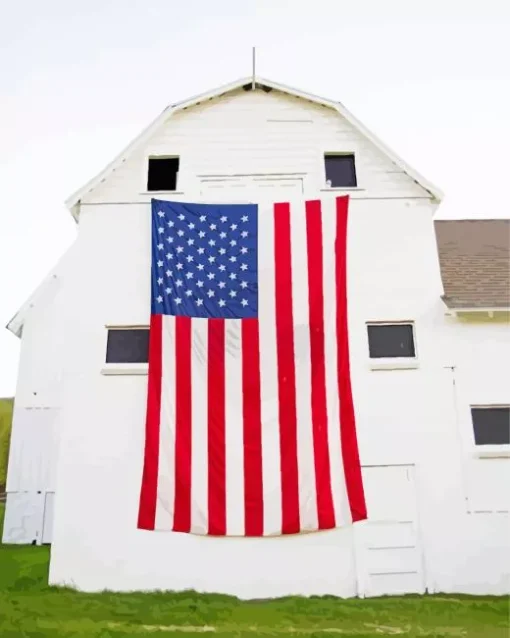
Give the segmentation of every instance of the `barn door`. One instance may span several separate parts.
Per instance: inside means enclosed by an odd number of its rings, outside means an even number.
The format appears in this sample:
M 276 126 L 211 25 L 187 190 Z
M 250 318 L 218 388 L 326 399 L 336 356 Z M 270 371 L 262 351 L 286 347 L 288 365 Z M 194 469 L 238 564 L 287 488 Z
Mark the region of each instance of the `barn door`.
M 6 506 L 2 542 L 6 544 L 41 544 L 42 531 L 43 495 L 39 492 L 13 492 L 7 494 Z
M 200 181 L 200 193 L 202 197 L 215 201 L 257 201 L 261 198 L 266 199 L 276 199 L 294 197 L 298 197 L 304 193 L 304 183 L 302 177 L 278 175 L 244 175 L 230 176 L 203 177 Z
M 425 582 L 422 549 L 418 524 L 418 513 L 415 484 L 415 469 L 413 465 L 369 466 L 362 468 L 369 520 L 355 527 L 355 543 L 360 596 L 374 596 L 411 593 L 425 593 Z

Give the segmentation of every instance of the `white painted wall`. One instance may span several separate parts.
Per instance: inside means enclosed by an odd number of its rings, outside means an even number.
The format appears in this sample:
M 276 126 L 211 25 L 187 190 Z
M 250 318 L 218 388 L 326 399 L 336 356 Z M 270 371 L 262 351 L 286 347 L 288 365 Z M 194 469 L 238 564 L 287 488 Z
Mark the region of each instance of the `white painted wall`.
M 75 265 L 60 292 L 59 316 L 64 355 L 62 367 L 67 385 L 60 394 L 59 415 L 60 440 L 50 582 L 73 585 L 85 590 L 184 589 L 227 592 L 246 598 L 292 594 L 333 594 L 344 596 L 430 591 L 488 593 L 509 593 L 506 489 L 504 481 L 510 459 L 476 459 L 468 404 L 483 401 L 510 402 L 503 378 L 510 352 L 504 325 L 458 325 L 445 318 L 432 217 L 434 208 L 422 189 L 400 173 L 393 173 L 387 162 L 327 110 L 271 95 L 242 93 L 177 116 L 150 146 L 165 154 L 182 153 L 184 194 L 171 197 L 189 202 L 208 198 L 195 174 L 275 172 L 303 172 L 304 196 L 334 196 L 317 190 L 323 185 L 322 152 L 356 150 L 360 189 L 351 193 L 349 237 L 349 325 L 354 399 L 357 410 L 359 442 L 370 520 L 351 528 L 291 538 L 245 539 L 198 538 L 179 534 L 138 531 L 136 523 L 142 464 L 147 376 L 141 374 L 104 376 L 107 324 L 148 324 L 150 300 L 150 195 L 140 195 L 144 153 L 128 162 L 88 197 L 81 210 Z M 411 370 L 371 370 L 365 322 L 375 320 L 414 320 L 420 365 Z M 251 184 L 242 194 L 231 184 L 219 197 L 226 200 L 279 196 L 279 188 L 264 190 Z M 27 357 L 51 358 L 53 341 L 40 332 L 31 343 Z M 22 366 L 18 393 L 28 396 L 33 380 Z M 313 122 L 268 123 L 281 118 L 309 119 Z M 480 356 L 476 365 L 471 355 L 475 350 Z

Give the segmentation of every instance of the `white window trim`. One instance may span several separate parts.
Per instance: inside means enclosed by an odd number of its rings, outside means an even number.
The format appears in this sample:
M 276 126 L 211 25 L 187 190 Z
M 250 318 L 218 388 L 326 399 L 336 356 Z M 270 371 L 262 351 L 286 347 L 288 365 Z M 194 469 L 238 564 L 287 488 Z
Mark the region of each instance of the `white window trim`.
M 492 445 L 475 445 L 475 449 L 473 453 L 473 456 L 480 459 L 485 458 L 510 458 L 510 444 Z
M 497 444 L 477 445 L 475 439 L 473 418 L 472 417 L 472 409 L 486 409 L 509 408 L 508 403 L 496 404 L 470 404 L 469 408 L 471 428 L 471 436 L 473 447 L 473 456 L 476 458 L 510 458 L 510 444 Z
M 181 155 L 176 153 L 172 154 L 159 153 L 155 152 L 156 153 L 148 153 L 145 157 L 142 166 L 143 173 L 141 179 L 141 185 L 140 194 L 146 194 L 150 195 L 159 194 L 184 194 L 179 189 L 181 174 Z M 148 188 L 148 177 L 149 159 L 175 159 L 179 159 L 179 171 L 177 172 L 176 183 L 176 190 L 166 190 L 168 189 L 149 191 Z
M 106 376 L 140 376 L 148 374 L 148 363 L 129 363 L 123 364 L 117 363 L 107 364 L 100 370 L 101 375 Z
M 342 192 L 342 191 L 346 192 L 364 190 L 366 190 L 360 186 L 361 176 L 358 170 L 357 153 L 354 149 L 344 149 L 335 151 L 330 149 L 326 150 L 324 149 L 321 154 L 321 158 L 322 174 L 320 191 L 323 192 L 337 191 Z M 327 187 L 326 168 L 326 163 L 325 158 L 328 156 L 340 156 L 343 155 L 354 155 L 354 163 L 356 178 L 356 186 L 348 187 Z
M 365 322 L 366 330 L 365 332 L 368 355 L 368 368 L 373 371 L 398 370 L 407 370 L 418 369 L 420 365 L 418 355 L 418 351 L 415 322 L 411 320 L 380 321 L 370 320 Z M 382 326 L 387 325 L 391 326 L 396 325 L 411 325 L 412 329 L 414 349 L 415 353 L 414 357 L 391 357 L 371 358 L 370 355 L 368 335 L 368 326 L 372 325 L 377 326 Z
M 155 195 L 162 196 L 160 195 L 167 196 L 183 195 L 186 193 L 183 191 L 150 191 L 144 190 L 146 191 L 141 191 L 140 190 L 139 195 L 143 196 L 154 197 Z
M 415 358 L 399 357 L 393 358 L 386 358 L 370 359 L 369 364 L 369 369 L 373 371 L 396 370 L 410 370 L 417 369 L 421 366 L 419 360 Z
M 346 193 L 353 192 L 363 192 L 367 189 L 363 188 L 357 187 L 327 187 L 327 186 L 318 190 L 320 190 L 320 192 L 348 192 Z
M 99 373 L 104 376 L 124 376 L 129 375 L 133 376 L 148 375 L 148 362 L 120 363 L 113 362 L 109 363 L 105 361 Z M 150 326 L 146 323 L 142 324 L 105 324 L 105 339 L 103 352 L 106 358 L 106 356 L 108 333 L 109 330 L 134 330 L 132 329 L 148 330 Z

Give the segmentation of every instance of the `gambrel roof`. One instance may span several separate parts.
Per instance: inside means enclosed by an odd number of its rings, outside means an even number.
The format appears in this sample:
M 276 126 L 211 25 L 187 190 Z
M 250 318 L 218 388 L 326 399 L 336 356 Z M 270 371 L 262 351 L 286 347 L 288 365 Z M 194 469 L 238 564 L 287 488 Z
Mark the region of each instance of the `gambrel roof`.
M 333 109 L 357 130 L 400 169 L 430 194 L 436 201 L 441 201 L 443 194 L 439 189 L 409 165 L 362 124 L 342 103 L 321 97 L 260 77 L 245 77 L 207 92 L 167 106 L 158 117 L 109 164 L 99 173 L 66 200 L 66 205 L 75 219 L 78 218 L 79 206 L 83 197 L 111 175 L 133 154 L 145 145 L 148 140 L 163 127 L 171 116 L 178 112 L 204 103 L 241 89 L 250 90 L 254 88 L 267 92 L 275 91 L 319 105 Z M 26 317 L 30 309 L 43 294 L 49 284 L 57 276 L 53 270 L 50 274 L 27 300 L 6 327 L 19 337 Z
M 69 197 L 66 201 L 66 205 L 76 219 L 79 205 L 82 198 L 99 184 L 104 181 L 134 153 L 146 143 L 168 120 L 175 113 L 223 96 L 229 93 L 243 88 L 249 91 L 253 86 L 253 78 L 245 77 L 226 85 L 177 103 L 167 106 L 159 116 L 110 163 L 98 174 Z M 441 201 L 443 194 L 439 189 L 409 165 L 370 131 L 346 109 L 344 105 L 339 102 L 319 97 L 297 89 L 260 77 L 255 77 L 255 88 L 264 90 L 268 92 L 273 90 L 317 104 L 335 110 L 399 168 L 424 189 L 436 200 Z

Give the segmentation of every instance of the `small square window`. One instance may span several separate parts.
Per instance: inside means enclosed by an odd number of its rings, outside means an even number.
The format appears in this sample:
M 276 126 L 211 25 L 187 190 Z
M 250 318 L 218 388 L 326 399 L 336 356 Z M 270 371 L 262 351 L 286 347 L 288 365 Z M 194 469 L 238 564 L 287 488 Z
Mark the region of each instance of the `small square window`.
M 506 407 L 481 407 L 471 408 L 471 412 L 474 432 L 475 445 L 510 445 L 510 407 Z
M 403 324 L 369 324 L 367 327 L 370 358 L 415 358 L 415 349 L 413 325 L 409 323 Z
M 356 175 L 354 154 L 327 154 L 325 157 L 325 163 L 326 183 L 331 187 L 343 187 L 348 188 L 357 186 L 357 180 Z
M 133 329 L 108 329 L 106 357 L 106 363 L 148 363 L 149 337 L 149 328 L 135 328 Z
M 148 170 L 147 187 L 148 191 L 173 191 L 177 190 L 177 181 L 179 170 L 179 157 L 154 158 L 148 159 Z

